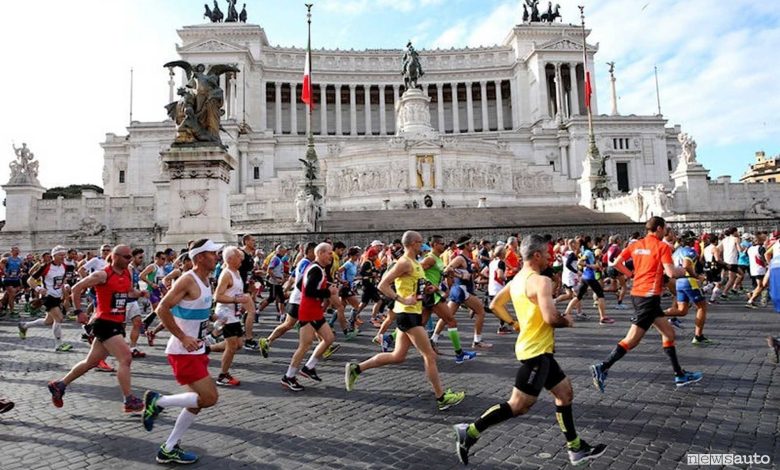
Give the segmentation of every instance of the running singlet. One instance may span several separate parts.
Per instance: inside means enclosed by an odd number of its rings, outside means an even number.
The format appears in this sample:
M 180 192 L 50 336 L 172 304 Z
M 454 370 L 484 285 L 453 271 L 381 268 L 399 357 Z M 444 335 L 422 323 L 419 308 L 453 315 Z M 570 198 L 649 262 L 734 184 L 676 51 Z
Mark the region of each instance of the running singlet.
M 6 260 L 4 280 L 9 281 L 15 281 L 20 280 L 20 276 L 23 259 L 20 257 L 8 257 Z
M 298 317 L 300 322 L 308 322 L 319 321 L 324 318 L 324 314 L 322 304 L 325 299 L 329 298 L 330 294 L 328 287 L 328 278 L 323 268 L 318 263 L 311 263 L 303 274 L 303 278 L 300 282 L 300 289 L 302 293 Z
M 668 244 L 663 242 L 653 235 L 648 235 L 642 239 L 628 246 L 621 254 L 622 259 L 632 259 L 634 264 L 634 282 L 631 292 L 631 296 L 642 297 L 661 296 L 663 282 L 664 264 L 672 264 L 671 249 Z
M 489 267 L 488 295 L 492 296 L 496 296 L 503 288 L 505 284 L 506 266 L 503 260 L 496 258 L 490 262 Z M 504 276 L 500 277 L 498 275 L 498 271 L 503 271 Z
M 343 268 L 343 278 L 347 286 L 351 289 L 353 286 L 354 281 L 357 275 L 357 265 L 350 260 L 346 261 L 341 267 Z
M 466 263 L 466 269 L 457 269 L 457 274 L 464 274 L 469 273 L 469 279 L 461 279 L 458 275 L 453 279 L 452 290 L 456 290 L 457 288 L 461 286 L 465 287 L 470 294 L 474 294 L 473 267 L 473 262 L 469 258 L 462 254 L 457 255 L 463 257 Z
M 128 298 L 128 294 L 132 288 L 132 280 L 128 270 L 124 270 L 120 275 L 113 270 L 113 267 L 109 265 L 104 270 L 107 277 L 105 283 L 94 287 L 97 297 L 96 318 L 118 323 L 124 323 Z
M 690 261 L 695 273 L 697 268 L 697 262 L 698 258 L 694 249 L 689 246 L 681 246 L 676 249 L 673 255 L 673 260 L 675 265 L 683 269 L 686 260 Z M 697 278 L 691 276 L 686 269 L 686 275 L 682 278 L 678 278 L 676 281 L 676 287 L 678 290 L 685 289 L 699 289 L 700 286 Z
M 544 354 L 554 352 L 554 328 L 545 322 L 542 316 L 540 308 L 529 299 L 525 293 L 527 281 L 536 272 L 530 271 L 520 272 L 510 284 L 510 294 L 521 330 L 518 336 L 515 346 L 516 359 L 523 361 Z
M 172 308 L 172 314 L 177 325 L 183 332 L 187 336 L 201 340 L 202 338 L 210 316 L 212 303 L 212 295 L 210 287 L 205 285 L 201 279 L 196 275 L 194 271 L 188 271 L 181 276 L 191 276 L 200 290 L 200 294 L 197 300 L 188 300 L 184 299 Z M 205 344 L 202 344 L 200 348 L 194 351 L 190 352 L 185 348 L 177 337 L 172 335 L 169 340 L 166 347 L 165 353 L 173 355 L 196 355 L 205 353 Z
M 92 258 L 84 264 L 83 268 L 90 274 L 97 271 L 105 269 L 108 264 L 105 259 L 97 256 Z
M 418 301 L 413 305 L 406 305 L 399 302 L 395 303 L 394 311 L 397 313 L 403 313 L 422 314 L 422 303 L 421 298 L 424 293 L 425 281 L 426 281 L 425 272 L 419 262 L 411 258 L 404 254 L 404 256 L 412 265 L 412 273 L 407 275 L 396 278 L 394 282 L 397 294 L 402 298 L 407 298 L 414 294 L 417 295 Z
M 445 290 L 441 288 L 442 283 L 443 273 L 445 266 L 443 260 L 432 252 L 425 256 L 434 259 L 434 265 L 424 271 L 426 279 L 434 286 L 439 286 L 440 290 Z M 441 300 L 441 292 L 435 292 L 434 296 L 437 303 Z
M 721 243 L 723 248 L 723 260 L 725 264 L 732 265 L 737 265 L 738 261 L 738 254 L 739 252 L 738 247 L 739 243 L 735 236 L 726 236 Z
M 764 276 L 767 271 L 767 264 L 765 258 L 765 250 L 763 246 L 757 245 L 752 245 L 747 251 L 750 268 L 750 275 L 754 277 L 759 276 Z
M 238 304 L 234 303 L 225 303 L 217 302 L 215 312 L 220 319 L 226 319 L 225 323 L 234 323 L 239 321 L 236 315 L 238 311 Z M 243 282 L 239 273 L 229 269 L 225 269 L 225 272 L 229 273 L 232 278 L 232 285 L 226 290 L 225 295 L 232 297 L 235 297 L 243 294 Z
M 310 259 L 303 258 L 298 264 L 295 269 L 294 276 L 294 287 L 290 295 L 289 300 L 289 304 L 300 305 L 302 296 L 301 291 L 298 286 L 299 280 L 301 280 L 304 273 L 306 269 L 311 263 Z
M 56 298 L 62 298 L 62 290 L 65 274 L 65 269 L 64 265 L 58 265 L 50 264 L 43 268 L 43 272 L 42 276 L 43 280 L 43 284 L 46 289 L 48 296 Z
M 596 265 L 596 260 L 593 252 L 589 249 L 585 249 L 582 255 L 587 265 Z M 584 280 L 595 280 L 596 278 L 595 272 L 593 268 L 586 266 L 583 271 L 582 278 Z

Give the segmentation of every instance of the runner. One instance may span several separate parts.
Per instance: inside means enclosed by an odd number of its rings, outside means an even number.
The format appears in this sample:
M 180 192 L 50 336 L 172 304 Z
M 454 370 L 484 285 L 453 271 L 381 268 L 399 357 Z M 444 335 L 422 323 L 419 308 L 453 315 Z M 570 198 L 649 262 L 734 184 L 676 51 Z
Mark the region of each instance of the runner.
M 143 310 L 140 303 L 145 301 L 148 306 L 148 300 L 145 296 L 141 298 L 129 298 L 127 305 L 127 320 L 131 323 L 130 342 L 131 353 L 133 358 L 143 358 L 147 355 L 138 349 L 137 343 L 141 333 Z M 128 266 L 131 276 L 133 289 L 140 290 L 140 275 L 144 262 L 144 250 L 140 248 L 132 249 L 133 260 Z
M 694 336 L 692 344 L 698 346 L 707 346 L 715 343 L 704 336 L 703 331 L 707 313 L 707 303 L 700 288 L 700 282 L 704 279 L 700 279 L 697 271 L 698 257 L 692 248 L 697 236 L 691 231 L 685 231 L 680 238 L 681 246 L 673 253 L 673 260 L 676 266 L 685 270 L 685 275 L 676 280 L 676 292 L 677 308 L 674 317 L 687 315 L 691 303 L 696 305 L 696 312 Z
M 554 357 L 554 328 L 573 327 L 573 319 L 570 314 L 559 315 L 552 300 L 552 280 L 540 274 L 549 266 L 550 261 L 546 241 L 538 235 L 532 235 L 525 238 L 520 247 L 523 265 L 511 283 L 501 290 L 491 304 L 491 310 L 500 318 L 514 327 L 519 333 L 515 349 L 516 357 L 521 363 L 509 401 L 491 407 L 472 424 L 463 423 L 455 425 L 456 446 L 459 459 L 464 465 L 468 463 L 470 449 L 488 428 L 514 417 L 526 414 L 536 401 L 543 387 L 555 397 L 557 420 L 565 436 L 570 462 L 576 465 L 595 459 L 605 452 L 606 446 L 602 444 L 591 446 L 579 437 L 575 429 L 572 406 L 573 392 L 571 382 L 561 369 Z M 514 321 L 504 306 L 511 300 L 519 322 Z
M 755 285 L 754 289 L 750 294 L 746 306 L 748 308 L 758 308 L 755 302 L 761 295 L 761 306 L 766 306 L 768 302 L 768 291 L 765 290 L 767 286 L 765 280 L 767 270 L 766 250 L 764 246 L 766 239 L 766 232 L 757 232 L 753 239 L 752 246 L 748 248 L 747 253 L 749 260 L 749 273 Z
M 335 285 L 328 283 L 325 267 L 331 263 L 333 250 L 330 244 L 322 242 L 315 249 L 315 262 L 308 265 L 300 280 L 296 283 L 301 293 L 301 298 L 298 315 L 300 325 L 299 336 L 299 344 L 291 359 L 287 372 L 280 381 L 283 385 L 294 391 L 301 391 L 305 388 L 297 382 L 296 376 L 304 356 L 310 348 L 316 334 L 320 336 L 321 340 L 304 366 L 300 370 L 301 375 L 320 383 L 322 379 L 316 374 L 316 366 L 334 340 L 333 332 L 327 324 L 324 317 L 323 302 L 339 292 Z
M 152 312 L 142 321 L 146 330 L 146 335 L 149 346 L 153 346 L 156 333 L 150 328 L 152 324 L 157 316 L 156 310 L 164 292 L 165 288 L 163 280 L 166 275 L 165 270 L 165 266 L 167 258 L 164 252 L 160 251 L 155 253 L 154 262 L 148 265 L 140 274 L 140 280 L 144 281 L 147 285 L 147 290 L 149 293 L 149 300 L 152 307 Z
M 157 313 L 171 335 L 166 348 L 166 353 L 177 382 L 189 391 L 183 393 L 165 396 L 153 391 L 147 391 L 144 396 L 143 425 L 147 431 L 152 431 L 155 419 L 164 408 L 172 406 L 183 408 L 168 439 L 160 445 L 156 458 L 158 463 L 176 463 L 189 464 L 198 461 L 198 456 L 181 448 L 178 443 L 202 409 L 214 406 L 218 399 L 218 392 L 214 381 L 209 374 L 207 366 L 209 360 L 203 338 L 205 326 L 210 316 L 212 303 L 211 289 L 208 283 L 208 275 L 217 266 L 217 253 L 223 247 L 203 238 L 191 244 L 189 254 L 195 267 L 186 273 L 161 300 Z
M 505 245 L 497 245 L 493 253 L 493 257 L 488 266 L 488 286 L 487 290 L 488 298 L 488 311 L 490 304 L 496 296 L 506 284 L 506 262 L 505 264 L 506 250 Z M 508 334 L 513 330 L 501 319 L 498 327 L 497 334 L 502 335 Z
M 661 307 L 661 297 L 664 273 L 671 278 L 685 276 L 685 270 L 674 266 L 669 246 L 662 241 L 666 224 L 664 219 L 656 216 L 649 219 L 646 224 L 647 235 L 642 239 L 628 246 L 616 259 L 615 267 L 628 278 L 635 278 L 631 292 L 635 313 L 633 323 L 624 339 L 621 340 L 605 361 L 591 366 L 594 384 L 599 391 L 604 391 L 608 370 L 629 351 L 637 346 L 649 328 L 653 326 L 658 330 L 662 337 L 664 351 L 669 358 L 675 373 L 675 386 L 680 387 L 702 380 L 702 372 L 687 372 L 682 369 L 676 355 L 674 328 L 664 318 L 664 313 Z M 632 258 L 635 270 L 634 274 L 625 267 L 624 260 Z
M 423 294 L 433 292 L 432 286 L 425 288 L 425 272 L 416 259 L 424 238 L 417 232 L 407 230 L 401 238 L 405 253 L 394 266 L 388 270 L 379 285 L 379 289 L 384 295 L 394 299 L 396 304 L 394 308 L 397 314 L 398 333 L 393 353 L 381 353 L 359 364 L 349 363 L 345 364 L 345 386 L 347 391 L 352 391 L 359 375 L 364 371 L 386 365 L 404 363 L 410 345 L 414 345 L 423 357 L 427 377 L 431 384 L 436 398 L 438 410 L 443 411 L 459 403 L 466 397 L 464 392 L 443 391 L 436 363 L 436 355 L 431 346 L 422 323 L 423 306 L 421 301 Z M 391 283 L 395 283 L 396 293 L 391 287 Z
M 15 300 L 18 293 L 22 286 L 21 279 L 21 275 L 23 260 L 20 256 L 20 250 L 18 246 L 12 247 L 10 256 L 3 258 L 0 262 L 0 272 L 2 272 L 2 285 L 4 289 L 4 295 L 2 299 L 2 309 L 7 309 L 13 314 L 15 306 Z
M 64 247 L 59 245 L 53 248 L 51 252 L 51 261 L 40 266 L 28 277 L 28 285 L 43 296 L 43 306 L 47 312 L 44 318 L 18 324 L 20 339 L 26 339 L 27 330 L 34 326 L 52 326 L 52 332 L 55 342 L 55 352 L 66 352 L 72 350 L 72 345 L 61 340 L 62 334 L 61 326 L 63 319 L 61 308 L 65 270 L 63 261 L 68 250 Z M 42 287 L 36 283 L 40 278 Z
M 113 249 L 109 264 L 105 269 L 97 271 L 77 283 L 72 289 L 75 312 L 81 313 L 81 295 L 87 288 L 93 288 L 97 296 L 96 312 L 92 330 L 95 337 L 87 357 L 72 368 L 69 373 L 60 379 L 49 382 L 48 386 L 54 406 L 59 408 L 63 407 L 63 396 L 68 385 L 96 366 L 110 354 L 117 360 L 117 380 L 123 396 L 124 413 L 136 413 L 143 410 L 143 402 L 131 393 L 131 373 L 132 353 L 124 339 L 125 331 L 126 311 L 129 299 L 144 295 L 133 288 L 132 277 L 127 267 L 133 258 L 130 247 L 125 245 L 118 245 Z
M 582 255 L 581 255 L 583 267 L 581 282 L 575 298 L 570 300 L 565 312 L 568 316 L 575 308 L 578 308 L 589 287 L 597 297 L 597 305 L 600 319 L 599 324 L 604 325 L 612 324 L 616 321 L 606 315 L 606 306 L 603 288 L 596 278 L 596 271 L 600 269 L 600 264 L 592 250 L 593 247 L 591 237 L 585 237 L 582 241 Z

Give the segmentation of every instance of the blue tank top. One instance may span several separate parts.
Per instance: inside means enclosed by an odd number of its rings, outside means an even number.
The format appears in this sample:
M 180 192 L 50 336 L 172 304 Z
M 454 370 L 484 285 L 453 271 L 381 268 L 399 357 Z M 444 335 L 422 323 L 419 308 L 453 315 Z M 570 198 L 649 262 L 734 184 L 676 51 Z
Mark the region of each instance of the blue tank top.
M 10 257 L 6 259 L 5 274 L 5 280 L 19 280 L 22 263 L 23 261 L 21 257 Z

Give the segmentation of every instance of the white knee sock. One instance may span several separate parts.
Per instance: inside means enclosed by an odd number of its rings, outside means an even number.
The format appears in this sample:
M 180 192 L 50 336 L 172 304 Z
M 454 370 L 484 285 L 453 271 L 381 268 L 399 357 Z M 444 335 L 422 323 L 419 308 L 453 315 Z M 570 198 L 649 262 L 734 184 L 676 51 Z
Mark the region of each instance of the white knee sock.
M 166 451 L 170 452 L 177 444 L 194 421 L 197 415 L 185 408 L 181 412 L 175 423 L 174 427 L 165 444 Z
M 288 366 L 288 369 L 285 375 L 288 378 L 292 378 L 296 376 L 298 369 L 291 366 Z
M 23 325 L 25 328 L 29 328 L 34 326 L 38 326 L 45 325 L 45 320 L 44 318 L 40 318 L 35 320 L 24 323 Z
M 313 369 L 317 367 L 318 361 L 318 360 L 313 353 L 312 355 L 309 359 L 305 365 L 305 367 L 309 369 Z
M 55 339 L 59 341 L 60 340 L 62 335 L 61 332 L 61 323 L 55 321 L 52 326 L 52 332 Z
M 182 393 L 174 395 L 162 396 L 157 400 L 157 405 L 164 408 L 171 406 L 187 408 L 197 408 L 198 397 L 197 393 L 191 392 Z

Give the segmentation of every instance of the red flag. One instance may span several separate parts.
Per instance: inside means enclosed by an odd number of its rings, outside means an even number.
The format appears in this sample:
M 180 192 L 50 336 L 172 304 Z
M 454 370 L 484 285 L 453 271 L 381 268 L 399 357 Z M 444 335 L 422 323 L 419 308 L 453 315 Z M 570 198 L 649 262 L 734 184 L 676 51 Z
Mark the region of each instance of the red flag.
M 590 109 L 591 105 L 591 100 L 592 88 L 590 75 L 589 71 L 586 71 L 585 90 L 584 89 L 585 95 L 585 100 L 586 108 Z
M 311 110 L 314 104 L 313 99 L 312 86 L 311 79 L 310 60 L 311 62 L 310 50 L 307 50 L 304 73 L 301 100 L 308 105 Z

